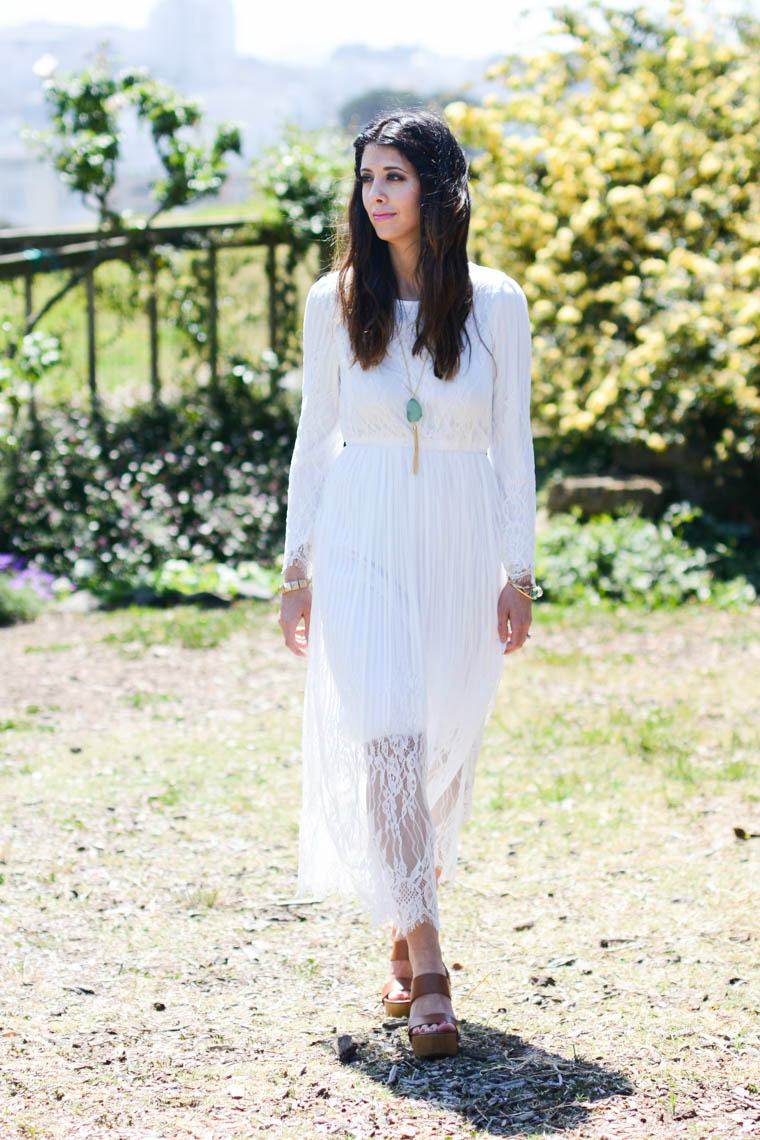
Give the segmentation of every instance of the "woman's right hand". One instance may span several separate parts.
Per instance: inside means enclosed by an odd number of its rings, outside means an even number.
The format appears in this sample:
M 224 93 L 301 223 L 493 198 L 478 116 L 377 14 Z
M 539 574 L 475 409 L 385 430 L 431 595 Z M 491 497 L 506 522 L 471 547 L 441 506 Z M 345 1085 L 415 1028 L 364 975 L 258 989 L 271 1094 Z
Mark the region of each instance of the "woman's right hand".
M 297 656 L 307 656 L 306 648 L 308 644 L 309 628 L 312 595 L 310 586 L 305 586 L 298 589 L 286 592 L 281 595 L 279 623 L 283 632 L 286 646 Z M 303 619 L 303 630 L 298 629 L 299 624 Z

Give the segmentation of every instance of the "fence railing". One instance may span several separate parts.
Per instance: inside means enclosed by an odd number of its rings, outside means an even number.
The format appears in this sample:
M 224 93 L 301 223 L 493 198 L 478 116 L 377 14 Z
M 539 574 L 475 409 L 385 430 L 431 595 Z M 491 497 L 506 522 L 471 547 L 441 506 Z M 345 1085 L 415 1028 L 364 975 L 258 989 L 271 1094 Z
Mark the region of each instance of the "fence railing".
M 71 285 L 50 296 L 35 309 L 35 277 L 66 269 L 81 270 L 86 295 L 88 380 L 93 413 L 99 415 L 95 321 L 95 272 L 100 264 L 117 258 L 128 263 L 137 255 L 148 257 L 151 285 L 146 307 L 149 329 L 151 394 L 155 403 L 160 400 L 159 347 L 159 323 L 160 317 L 153 251 L 160 246 L 207 252 L 206 286 L 208 303 L 207 360 L 212 385 L 218 381 L 219 359 L 217 264 L 217 252 L 222 249 L 265 247 L 269 347 L 276 360 L 279 356 L 277 246 L 294 246 L 287 229 L 243 219 L 235 219 L 221 222 L 157 223 L 145 228 L 106 232 L 75 227 L 46 230 L 17 229 L 0 231 L 0 280 L 25 279 L 25 323 L 21 335 L 62 297 Z M 320 265 L 325 268 L 328 250 L 319 242 Z M 277 368 L 273 367 L 269 375 L 274 387 L 277 381 Z

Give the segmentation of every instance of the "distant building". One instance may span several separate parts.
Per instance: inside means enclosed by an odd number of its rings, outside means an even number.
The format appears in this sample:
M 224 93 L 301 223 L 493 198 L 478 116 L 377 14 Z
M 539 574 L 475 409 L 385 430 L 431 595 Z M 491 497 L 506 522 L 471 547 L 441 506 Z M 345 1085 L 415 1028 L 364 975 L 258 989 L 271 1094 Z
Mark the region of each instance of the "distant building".
M 165 79 L 183 91 L 195 90 L 199 86 L 208 87 L 225 81 L 236 55 L 235 16 L 232 0 L 158 0 L 150 14 L 145 47 L 145 61 L 155 75 Z
M 132 30 L 111 23 L 92 28 L 48 22 L 31 22 L 0 30 L 0 226 L 51 226 L 92 222 L 95 217 L 63 183 L 48 161 L 39 159 L 18 137 L 23 125 L 44 129 L 49 121 L 39 72 L 52 65 L 60 72 L 83 68 L 105 54 L 115 70 L 144 64 L 155 78 L 165 80 L 184 95 L 199 99 L 204 113 L 204 134 L 208 138 L 219 121 L 233 119 L 242 125 L 244 157 L 229 156 L 229 175 L 216 201 L 244 201 L 250 194 L 248 167 L 261 147 L 277 140 L 286 119 L 307 128 L 337 124 L 339 108 L 350 98 L 378 86 L 415 90 L 424 96 L 443 88 L 454 91 L 470 80 L 469 95 L 476 97 L 490 86 L 481 81 L 488 62 L 437 56 L 418 46 L 379 50 L 359 43 L 339 47 L 324 64 L 303 67 L 237 55 L 233 0 L 157 0 L 145 29 Z M 138 126 L 135 115 L 127 115 L 114 206 L 142 213 L 151 208 L 147 187 L 161 170 L 148 131 Z

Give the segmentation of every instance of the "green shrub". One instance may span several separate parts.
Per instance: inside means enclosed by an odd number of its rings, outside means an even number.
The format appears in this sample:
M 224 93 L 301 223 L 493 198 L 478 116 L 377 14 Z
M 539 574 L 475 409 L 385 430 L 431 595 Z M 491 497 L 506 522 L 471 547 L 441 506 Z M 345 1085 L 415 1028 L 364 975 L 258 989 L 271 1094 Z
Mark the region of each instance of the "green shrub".
M 754 559 L 743 549 L 744 530 L 724 527 L 715 520 L 704 521 L 703 512 L 687 503 L 672 504 L 659 521 L 646 520 L 633 513 L 618 516 L 600 515 L 581 522 L 579 508 L 552 517 L 546 530 L 539 537 L 536 575 L 548 601 L 564 604 L 581 601 L 594 605 L 608 603 L 635 603 L 651 608 L 676 605 L 691 599 L 722 605 L 752 604 L 758 596 L 754 586 L 738 569 L 739 565 L 760 576 L 760 558 L 755 548 Z M 700 523 L 704 533 L 712 532 L 713 544 L 708 548 L 690 545 L 683 534 Z
M 185 397 L 175 406 L 136 405 L 124 419 L 99 426 L 79 410 L 50 410 L 36 432 L 18 436 L 12 450 L 0 448 L 0 548 L 37 557 L 50 570 L 94 587 L 123 576 L 129 579 L 172 558 L 227 561 L 272 559 L 283 541 L 288 466 L 295 436 L 295 417 L 285 395 L 274 398 L 257 388 L 249 370 L 236 365 L 218 386 Z
M 5 576 L 0 576 L 0 626 L 6 626 L 20 622 L 33 620 L 43 611 L 45 602 L 31 587 L 12 587 L 9 582 L 4 580 Z
M 505 270 L 524 285 L 534 334 L 534 417 L 564 455 L 615 452 L 616 459 L 638 471 L 669 472 L 675 497 L 691 498 L 750 519 L 760 483 L 760 258 L 755 220 L 760 208 L 760 70 L 757 66 L 758 21 L 752 16 L 737 22 L 714 20 L 705 31 L 692 28 L 681 1 L 670 5 L 667 17 L 637 9 L 628 13 L 592 0 L 584 14 L 556 7 L 554 32 L 571 43 L 526 59 L 514 55 L 488 69 L 488 77 L 501 86 L 477 108 L 459 100 L 446 106 L 447 118 L 473 154 L 473 249 L 476 259 Z
M 41 613 L 47 602 L 71 589 L 73 585 L 66 579 L 56 577 L 35 564 L 27 564 L 25 559 L 17 555 L 4 553 L 0 557 L 0 626 L 7 626 L 17 622 L 33 620 Z
M 139 567 L 121 570 L 119 574 L 105 578 L 94 576 L 90 579 L 83 576 L 81 584 L 89 587 L 106 609 L 126 603 L 172 605 L 181 600 L 180 595 L 188 596 L 206 594 L 226 599 L 249 597 L 270 598 L 275 592 L 280 579 L 280 569 L 276 566 L 266 566 L 254 561 L 245 561 L 234 564 L 205 560 L 193 561 L 177 558 L 170 558 L 150 569 Z

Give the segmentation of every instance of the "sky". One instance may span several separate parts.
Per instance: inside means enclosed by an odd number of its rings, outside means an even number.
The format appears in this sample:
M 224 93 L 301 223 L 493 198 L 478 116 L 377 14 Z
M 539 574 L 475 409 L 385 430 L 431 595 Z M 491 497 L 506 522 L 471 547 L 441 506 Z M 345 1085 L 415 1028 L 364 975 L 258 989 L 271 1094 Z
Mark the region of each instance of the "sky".
M 254 0 L 234 0 L 239 54 L 292 63 L 320 62 L 341 44 L 362 42 L 379 48 L 418 44 L 440 54 L 480 59 L 493 54 L 495 42 L 501 51 L 538 46 L 541 32 L 551 23 L 550 4 L 535 3 L 528 9 L 526 0 L 467 0 L 459 7 L 444 7 L 439 0 L 417 0 L 404 4 L 379 0 L 369 5 L 350 0 L 292 0 L 282 3 L 264 3 Z M 153 0 L 75 0 L 24 0 L 23 6 L 0 5 L 0 28 L 34 20 L 90 25 L 112 23 L 134 28 L 145 27 Z M 687 0 L 687 8 L 697 28 L 709 21 L 711 12 L 746 11 L 760 16 L 760 0 Z M 669 0 L 641 0 L 640 6 L 651 12 L 666 13 Z M 628 8 L 637 6 L 634 1 L 607 0 L 609 6 Z M 579 0 L 569 0 L 571 8 L 583 8 Z M 556 39 L 543 41 L 559 47 Z

